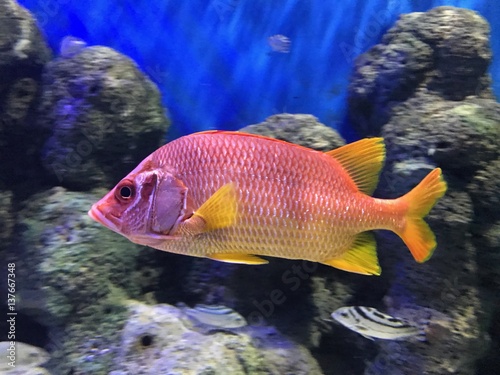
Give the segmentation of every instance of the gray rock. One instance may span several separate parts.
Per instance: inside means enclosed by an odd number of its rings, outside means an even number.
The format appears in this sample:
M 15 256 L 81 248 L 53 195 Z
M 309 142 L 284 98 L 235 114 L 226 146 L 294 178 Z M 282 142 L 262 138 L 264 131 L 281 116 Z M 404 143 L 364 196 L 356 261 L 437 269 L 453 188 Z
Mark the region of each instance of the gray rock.
M 486 296 L 482 315 L 485 326 L 489 327 L 493 342 L 487 355 L 482 361 L 482 367 L 479 372 L 498 364 L 498 344 L 500 340 L 500 332 L 494 327 L 499 327 L 500 307 L 500 299 L 497 294 L 500 289 L 500 199 L 499 195 L 500 183 L 500 158 L 485 165 L 484 169 L 478 171 L 466 188 L 471 196 L 474 203 L 475 216 L 472 231 L 472 240 L 478 251 L 478 274 L 480 278 L 482 287 L 482 295 Z
M 474 213 L 471 198 L 464 192 L 452 187 L 431 212 L 427 219 L 437 238 L 438 246 L 430 260 L 423 264 L 416 263 L 401 240 L 391 235 L 380 235 L 384 251 L 391 253 L 384 256 L 385 267 L 382 277 L 390 279 L 390 286 L 384 298 L 388 310 L 412 309 L 424 320 L 428 320 L 432 323 L 427 330 L 426 342 L 376 342 L 379 350 L 377 357 L 366 366 L 365 374 L 413 374 L 417 373 L 436 374 L 475 374 L 475 362 L 484 355 L 489 345 L 489 339 L 482 327 L 484 321 L 478 314 L 481 308 L 478 268 L 477 264 L 478 252 L 471 240 L 470 231 Z M 395 185 L 397 191 L 400 185 Z
M 498 182 L 496 178 L 500 151 L 500 106 L 493 98 L 486 69 L 491 59 L 488 37 L 489 25 L 473 11 L 448 7 L 438 7 L 427 12 L 404 15 L 385 35 L 382 42 L 358 59 L 350 90 L 350 111 L 354 125 L 361 134 L 381 134 L 386 140 L 387 158 L 376 196 L 395 198 L 401 196 L 416 186 L 429 171 L 438 166 L 442 167 L 449 189 L 426 219 L 436 235 L 438 246 L 430 260 L 422 265 L 416 263 L 400 239 L 384 232 L 379 233 L 379 252 L 384 271 L 381 277 L 388 285 L 383 301 L 388 311 L 406 309 L 441 322 L 428 329 L 426 343 L 412 342 L 377 342 L 378 356 L 366 366 L 365 374 L 475 374 L 477 362 L 488 350 L 490 339 L 487 328 L 498 314 L 498 308 L 485 306 L 498 306 L 497 294 L 499 278 L 496 270 L 500 268 L 497 243 Z M 366 299 L 376 291 L 370 289 L 357 295 Z M 486 304 L 482 296 L 489 296 Z
M 462 100 L 469 96 L 475 96 L 492 99 L 493 95 L 490 87 L 490 78 L 486 71 L 492 56 L 489 44 L 489 24 L 474 11 L 446 6 L 434 8 L 424 13 L 414 13 L 403 15 L 398 21 L 384 36 L 382 42 L 357 59 L 355 69 L 350 83 L 348 97 L 351 122 L 360 135 L 378 135 L 382 125 L 388 122 L 396 105 L 412 97 L 420 89 L 427 89 L 441 98 L 449 100 Z
M 489 223 L 500 220 L 500 159 L 497 159 L 485 164 L 485 168 L 478 171 L 474 176 L 467 189 L 473 200 L 477 213 L 479 223 Z M 497 154 L 500 154 L 500 150 L 497 150 Z
M 50 337 L 55 337 L 55 348 L 51 352 L 53 358 L 49 364 L 57 373 L 66 373 L 72 368 L 83 373 L 106 373 L 113 354 L 113 345 L 118 342 L 119 330 L 126 317 L 125 299 L 140 298 L 143 288 L 155 288 L 158 282 L 158 264 L 153 265 L 150 257 L 164 255 L 157 251 L 136 245 L 96 223 L 87 216 L 88 208 L 104 193 L 86 194 L 66 191 L 62 188 L 54 188 L 48 191 L 33 196 L 23 204 L 23 208 L 18 215 L 18 229 L 15 234 L 18 241 L 11 247 L 9 256 L 16 264 L 17 295 L 19 299 L 18 310 L 46 327 Z
M 160 94 L 155 86 L 137 67 L 130 59 L 107 47 L 95 46 L 84 48 L 78 53 L 67 57 L 60 57 L 48 64 L 44 72 L 44 83 L 39 115 L 38 128 L 52 129 L 52 135 L 45 145 L 43 155 L 43 163 L 47 171 L 56 178 L 59 184 L 79 190 L 83 190 L 98 186 L 111 186 L 123 177 L 150 153 L 160 146 L 169 124 L 160 101 Z
M 13 209 L 13 192 L 6 190 L 0 190 L 0 251 L 7 247 L 11 239 L 15 219 Z
M 50 354 L 42 348 L 35 346 L 16 340 L 14 345 L 13 341 L 4 341 L 0 342 L 0 348 L 1 352 L 5 353 L 3 357 L 0 361 L 0 374 L 5 375 L 20 375 L 29 374 L 33 375 L 36 374 L 35 370 L 40 370 L 40 366 L 46 363 L 50 358 Z
M 116 362 L 118 373 L 151 374 L 271 374 L 323 374 L 317 363 L 306 349 L 287 338 L 272 327 L 247 327 L 245 331 L 238 334 L 223 332 L 206 335 L 187 329 L 182 323 L 180 310 L 170 305 L 157 305 L 151 306 L 130 302 L 130 315 L 122 332 L 122 339 Z
M 51 54 L 32 15 L 14 0 L 0 0 L 0 70 L 2 74 L 0 78 L 0 100 L 4 113 L 2 118 L 3 122 L 7 122 L 24 118 L 37 91 L 37 82 L 40 77 L 43 66 L 51 59 Z
M 377 194 L 384 197 L 399 197 L 411 189 L 433 168 L 439 165 L 443 167 L 449 187 L 447 194 L 440 200 L 427 219 L 437 238 L 438 246 L 432 258 L 424 264 L 416 264 L 402 242 L 394 236 L 381 234 L 381 248 L 391 248 L 390 255 L 383 255 L 384 275 L 391 281 L 384 300 L 391 301 L 390 307 L 398 308 L 409 305 L 415 310 L 422 310 L 424 306 L 444 315 L 449 323 L 447 327 L 428 334 L 429 341 L 425 343 L 378 343 L 379 353 L 375 360 L 366 367 L 365 374 L 397 373 L 406 374 L 420 373 L 437 374 L 457 373 L 462 374 L 474 374 L 476 361 L 484 355 L 489 345 L 489 338 L 484 328 L 489 323 L 492 310 L 484 315 L 478 315 L 483 303 L 480 297 L 486 290 L 480 288 L 481 276 L 478 261 L 482 256 L 472 235 L 478 199 L 471 199 L 471 195 L 478 196 L 470 188 L 465 190 L 465 182 L 486 164 L 498 158 L 498 104 L 488 99 L 469 99 L 459 102 L 449 102 L 423 90 L 395 110 L 389 122 L 383 126 L 381 132 L 387 143 L 387 162 Z
M 271 116 L 261 123 L 244 127 L 240 131 L 274 138 L 297 144 L 320 151 L 328 151 L 341 146 L 345 144 L 345 140 L 333 129 L 319 122 L 317 118 L 311 115 L 305 114 L 288 114 L 284 113 Z
M 469 99 L 458 102 L 444 100 L 435 95 L 431 95 L 426 92 L 419 92 L 412 98 L 394 109 L 392 117 L 382 129 L 381 134 L 385 139 L 387 147 L 387 163 L 391 164 L 409 158 L 427 163 L 438 165 L 452 171 L 459 172 L 463 175 L 471 175 L 485 163 L 495 159 L 499 153 L 500 143 L 500 104 L 490 99 Z
M 500 219 L 487 224 L 485 219 L 480 226 L 475 227 L 474 239 L 473 240 L 476 247 L 481 250 L 478 255 L 478 272 L 484 286 L 483 290 L 496 297 L 493 299 L 497 301 L 497 291 L 500 290 L 500 236 Z M 485 316 L 490 327 L 496 327 L 498 323 L 500 314 L 498 304 L 491 303 L 487 303 L 484 308 L 485 312 Z M 500 341 L 497 334 L 494 338 L 497 342 Z M 494 351 L 494 345 L 492 345 L 492 351 Z M 493 328 L 492 333 L 496 332 Z
M 430 80 L 426 83 L 430 89 L 439 93 L 445 98 L 455 100 L 461 100 L 470 95 L 475 95 L 484 90 L 491 94 L 488 80 L 482 83 L 487 85 L 478 85 L 478 80 L 485 76 L 486 71 L 492 57 L 489 42 L 490 27 L 486 20 L 477 13 L 469 10 L 446 6 L 434 8 L 425 13 L 414 13 L 407 15 L 403 15 L 393 28 L 384 36 L 383 42 L 387 44 L 397 44 L 396 40 L 401 40 L 401 33 L 408 32 L 432 48 L 434 73 L 425 76 Z
M 38 101 L 43 66 L 50 60 L 51 54 L 32 15 L 13 0 L 0 0 L 0 106 L 1 110 L 0 125 L 0 180 L 9 185 L 21 182 L 29 177 L 32 186 L 40 179 L 38 155 L 44 139 L 48 136 L 43 130 L 37 129 L 33 126 L 35 119 L 35 111 Z

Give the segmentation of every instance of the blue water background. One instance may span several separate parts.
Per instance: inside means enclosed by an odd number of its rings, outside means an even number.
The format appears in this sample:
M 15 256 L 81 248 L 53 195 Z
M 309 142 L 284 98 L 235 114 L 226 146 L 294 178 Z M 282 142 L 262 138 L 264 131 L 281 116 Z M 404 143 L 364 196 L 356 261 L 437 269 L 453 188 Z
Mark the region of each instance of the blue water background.
M 500 8 L 496 1 L 480 0 L 445 1 L 417 0 L 398 1 L 394 0 L 342 1 L 307 0 L 160 0 L 156 1 L 136 0 L 95 1 L 59 0 L 20 0 L 21 4 L 33 12 L 56 55 L 62 38 L 70 34 L 83 39 L 90 45 L 103 45 L 111 47 L 131 57 L 159 86 L 173 122 L 168 138 L 172 139 L 184 134 L 207 129 L 236 129 L 249 124 L 260 122 L 270 115 L 284 112 L 313 114 L 322 122 L 339 130 L 349 140 L 356 138 L 346 119 L 346 91 L 354 57 L 378 42 L 382 34 L 395 23 L 399 14 L 417 11 L 425 11 L 435 6 L 450 5 L 476 10 L 490 22 L 492 32 L 491 45 L 495 56 L 500 56 Z M 286 35 L 292 40 L 291 52 L 286 54 L 272 51 L 266 38 L 276 34 Z M 498 97 L 500 90 L 500 64 L 497 57 L 490 69 L 494 82 L 494 91 Z

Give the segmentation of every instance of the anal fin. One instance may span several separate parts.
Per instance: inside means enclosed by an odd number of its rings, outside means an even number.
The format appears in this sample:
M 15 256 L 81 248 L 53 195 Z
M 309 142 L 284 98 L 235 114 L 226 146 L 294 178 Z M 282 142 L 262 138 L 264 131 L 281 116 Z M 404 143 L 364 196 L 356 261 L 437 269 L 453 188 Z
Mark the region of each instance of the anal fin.
M 376 252 L 376 244 L 374 236 L 371 232 L 364 232 L 357 235 L 356 236 L 351 248 L 344 254 L 340 257 L 320 262 L 322 263 L 345 271 L 367 275 L 380 275 L 381 271 Z
M 255 265 L 267 264 L 269 262 L 262 258 L 250 254 L 232 253 L 234 254 L 228 253 L 216 253 L 212 254 L 208 254 L 207 257 L 214 260 L 230 263 L 240 264 Z

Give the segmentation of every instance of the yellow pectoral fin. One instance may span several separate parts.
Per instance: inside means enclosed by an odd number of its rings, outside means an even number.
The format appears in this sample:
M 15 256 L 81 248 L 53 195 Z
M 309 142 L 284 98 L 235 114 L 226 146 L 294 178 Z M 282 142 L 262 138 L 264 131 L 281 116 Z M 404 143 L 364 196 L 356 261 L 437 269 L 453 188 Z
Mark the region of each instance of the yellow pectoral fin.
M 202 205 L 193 215 L 202 218 L 206 224 L 205 223 L 204 231 L 208 231 L 228 227 L 232 225 L 236 222 L 238 210 L 237 197 L 236 189 L 233 183 L 228 183 L 220 188 L 205 202 Z
M 364 232 L 357 235 L 352 246 L 344 255 L 339 258 L 330 259 L 322 262 L 321 263 L 346 271 L 360 274 L 371 275 L 380 275 L 381 271 L 376 254 L 376 243 L 373 234 L 368 232 Z
M 253 265 L 257 265 L 266 264 L 269 262 L 262 258 L 253 255 L 247 254 L 234 254 L 226 253 L 222 254 L 220 253 L 211 254 L 207 255 L 208 258 L 219 261 L 230 263 L 242 264 Z
M 234 224 L 236 221 L 238 211 L 237 196 L 236 190 L 233 183 L 228 183 L 217 190 L 208 200 L 203 203 L 199 209 L 195 211 L 191 217 L 180 224 L 175 234 L 179 233 L 186 235 L 195 235 L 209 231 L 228 227 Z

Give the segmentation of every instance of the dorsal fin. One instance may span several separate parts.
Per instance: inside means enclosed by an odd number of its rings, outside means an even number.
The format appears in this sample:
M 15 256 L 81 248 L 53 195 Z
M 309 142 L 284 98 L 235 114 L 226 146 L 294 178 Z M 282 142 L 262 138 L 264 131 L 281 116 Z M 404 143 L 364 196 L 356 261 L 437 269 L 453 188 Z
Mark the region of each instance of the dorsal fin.
M 193 136 L 202 135 L 225 136 L 237 137 L 246 138 L 251 138 L 289 146 L 312 152 L 322 153 L 321 151 L 317 151 L 313 149 L 283 140 L 257 134 L 248 133 L 237 131 L 213 130 L 206 130 L 208 131 L 203 131 L 195 133 L 188 135 L 189 137 Z
M 346 145 L 328 152 L 326 154 L 336 159 L 346 170 L 360 191 L 366 194 L 371 195 L 374 191 L 378 183 L 379 175 L 385 159 L 385 146 L 383 142 L 383 138 L 367 138 Z

